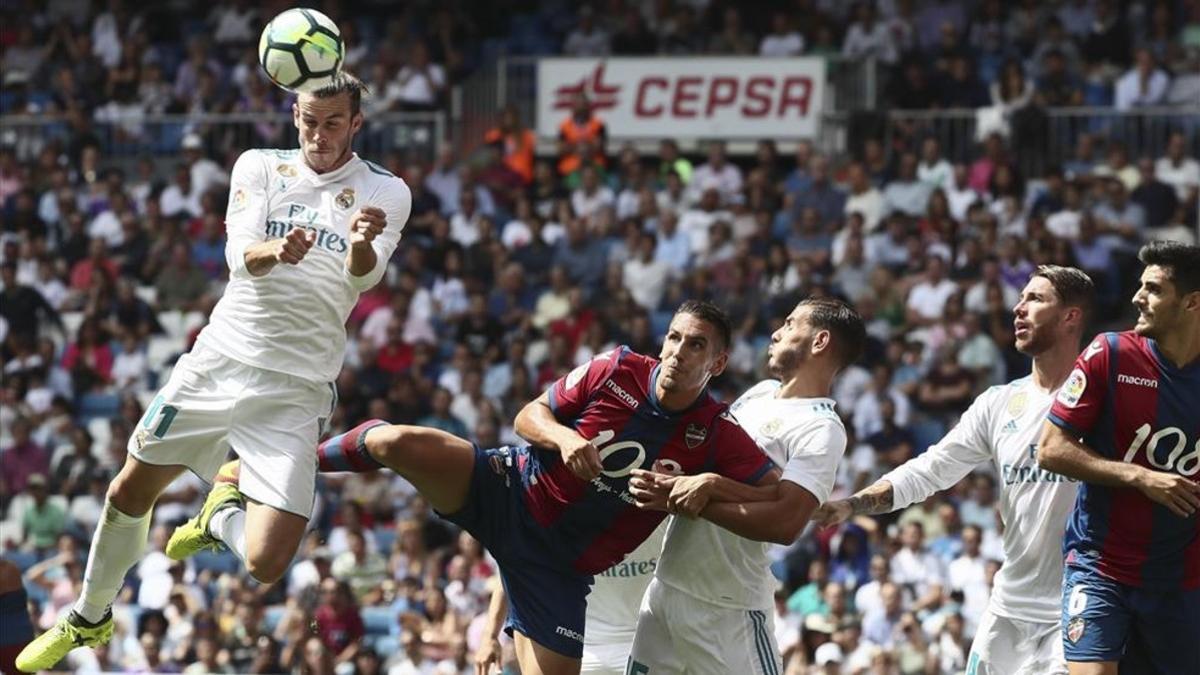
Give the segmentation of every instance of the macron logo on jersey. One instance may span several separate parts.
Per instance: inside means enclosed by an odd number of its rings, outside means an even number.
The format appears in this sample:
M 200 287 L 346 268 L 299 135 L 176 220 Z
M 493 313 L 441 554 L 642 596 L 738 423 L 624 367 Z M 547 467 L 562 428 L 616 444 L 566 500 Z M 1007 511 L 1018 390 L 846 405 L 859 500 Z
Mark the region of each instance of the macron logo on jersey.
M 607 379 L 605 382 L 605 386 L 615 393 L 620 399 L 633 409 L 637 409 L 639 406 L 639 401 L 631 395 L 624 389 L 618 385 L 611 379 Z
M 1117 380 L 1120 383 L 1129 384 L 1138 386 L 1158 389 L 1158 381 L 1150 378 L 1127 375 L 1122 373 L 1118 373 Z

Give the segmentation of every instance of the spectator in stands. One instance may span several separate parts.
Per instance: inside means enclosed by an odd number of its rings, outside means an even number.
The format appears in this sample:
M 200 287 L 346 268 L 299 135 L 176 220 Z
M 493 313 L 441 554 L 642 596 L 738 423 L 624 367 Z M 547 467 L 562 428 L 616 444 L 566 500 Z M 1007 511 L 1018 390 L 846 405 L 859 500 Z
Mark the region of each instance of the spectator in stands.
M 171 310 L 191 311 L 200 309 L 209 298 L 209 279 L 195 263 L 192 257 L 191 249 L 185 241 L 177 241 L 171 248 L 170 264 L 164 267 L 155 278 L 155 287 L 157 291 L 157 301 L 160 308 Z
M 839 223 L 848 212 L 846 193 L 830 180 L 828 158 L 821 154 L 815 154 L 810 160 L 808 170 L 808 186 L 801 190 L 789 192 L 788 197 L 791 201 L 791 213 L 793 217 L 797 216 L 805 209 L 810 207 L 816 210 L 821 223 L 826 227 Z
M 888 25 L 879 21 L 874 3 L 870 2 L 862 2 L 857 4 L 854 10 L 855 19 L 846 32 L 842 47 L 842 55 L 848 58 L 875 58 L 886 64 L 894 64 L 899 56 L 894 36 Z
M 534 155 L 536 147 L 536 139 L 534 133 L 522 125 L 515 108 L 510 106 L 502 110 L 498 126 L 488 131 L 484 139 L 487 144 L 495 145 L 502 153 L 504 164 L 521 178 L 526 187 L 533 181 Z
M 49 500 L 49 489 L 44 473 L 31 473 L 25 483 L 24 489 L 31 498 L 31 502 L 21 516 L 21 523 L 27 545 L 33 550 L 41 552 L 52 548 L 67 526 L 66 514 L 62 506 Z
M 740 168 L 735 164 L 727 160 L 726 145 L 722 140 L 708 143 L 706 163 L 696 167 L 689 185 L 690 192 L 698 196 L 712 187 L 718 190 L 722 203 L 727 204 L 739 196 L 743 187 L 743 176 Z
M 1147 226 L 1154 229 L 1161 228 L 1167 225 L 1175 215 L 1179 205 L 1177 192 L 1170 186 L 1157 178 L 1155 161 L 1145 156 L 1137 162 L 1141 180 L 1138 186 L 1132 193 L 1130 197 L 1132 201 L 1143 209 Z
M 387 97 L 396 101 L 401 110 L 410 111 L 429 111 L 435 109 L 441 105 L 447 83 L 445 71 L 442 66 L 431 61 L 428 47 L 422 40 L 416 40 L 411 45 L 407 62 L 397 73 Z
M 1077 79 L 1068 69 L 1068 63 L 1063 51 L 1055 48 L 1044 52 L 1040 61 L 1040 74 L 1036 81 L 1036 91 L 1034 99 L 1039 105 L 1045 107 L 1078 106 L 1084 104 L 1083 91 Z
M 47 450 L 31 439 L 31 423 L 23 417 L 17 417 L 11 423 L 12 442 L 0 456 L 0 477 L 2 481 L 3 494 L 8 497 L 24 492 L 32 476 L 39 475 L 44 478 L 50 471 L 50 456 Z
M 1155 58 L 1149 49 L 1139 48 L 1134 53 L 1134 67 L 1127 71 L 1115 84 L 1114 105 L 1118 111 L 1127 111 L 1137 107 L 1149 107 L 1163 104 L 1170 83 L 1168 75 L 1156 65 Z
M 3 284 L 3 288 L 0 292 L 0 315 L 7 323 L 9 336 L 31 340 L 36 337 L 43 326 L 47 324 L 61 326 L 61 320 L 58 313 L 38 290 L 17 281 L 17 267 L 15 262 L 6 259 L 0 266 L 0 280 Z
M 628 7 L 622 15 L 622 27 L 614 33 L 611 42 L 611 51 L 613 55 L 622 56 L 641 56 L 653 54 L 657 49 L 657 38 L 647 29 L 645 19 L 640 10 L 635 7 Z
M 585 166 L 580 172 L 581 180 L 580 185 L 571 193 L 571 202 L 575 215 L 586 222 L 590 230 L 595 230 L 597 222 L 596 218 L 601 210 L 611 208 L 615 203 L 616 198 L 612 189 L 602 183 L 599 171 L 593 166 Z
M 900 161 L 898 175 L 888 183 L 884 191 L 884 211 L 889 212 L 898 212 L 915 217 L 925 214 L 930 194 L 932 190 L 928 184 L 918 178 L 917 173 L 917 156 L 912 153 L 904 153 Z
M 571 115 L 560 124 L 559 129 L 557 154 L 558 158 L 557 169 L 560 176 L 565 177 L 578 171 L 585 165 L 594 164 L 603 167 L 607 137 L 607 129 L 604 123 L 593 113 L 590 102 L 584 94 L 579 94 L 573 103 Z
M 1184 133 L 1176 131 L 1169 136 L 1165 156 L 1158 159 L 1155 165 L 1155 173 L 1158 179 L 1175 188 L 1177 196 L 1180 202 L 1194 209 L 1200 189 L 1200 162 L 1196 157 L 1188 156 L 1187 139 Z
M 879 607 L 863 617 L 863 639 L 879 647 L 890 648 L 894 645 L 901 628 L 901 620 L 908 615 L 903 611 L 901 589 L 897 583 L 890 581 L 881 584 L 880 594 L 881 602 Z
M 360 532 L 351 532 L 347 535 L 349 550 L 337 556 L 333 561 L 331 569 L 332 576 L 339 582 L 347 584 L 360 604 L 367 606 L 379 603 L 383 596 L 382 583 L 387 576 L 386 561 L 375 551 L 367 551 L 364 535 Z
M 759 46 L 759 54 L 766 57 L 791 57 L 798 56 L 805 51 L 805 40 L 802 34 L 792 27 L 788 14 L 782 11 L 776 11 L 771 15 L 770 32 L 763 37 Z
M 1146 214 L 1142 206 L 1129 200 L 1127 191 L 1124 184 L 1116 178 L 1110 178 L 1103 182 L 1104 198 L 1093 206 L 1090 214 L 1110 249 L 1129 252 L 1136 248 L 1142 240 L 1146 226 Z
M 1130 53 L 1130 36 L 1127 24 L 1116 8 L 1113 0 L 1098 0 L 1093 6 L 1094 18 L 1086 23 L 1086 31 L 1083 37 L 1082 55 L 1089 64 L 1101 64 L 1109 68 L 1128 65 Z
M 741 13 L 737 8 L 729 7 L 722 13 L 721 30 L 709 39 L 706 51 L 711 54 L 750 55 L 755 53 L 757 44 L 754 35 L 742 28 Z
M 866 233 L 871 233 L 878 227 L 884 214 L 884 202 L 882 194 L 871 182 L 863 165 L 859 163 L 855 163 L 850 166 L 847 175 L 849 193 L 844 206 L 844 212 L 847 218 L 854 213 L 858 213 L 862 216 Z
M 598 57 L 607 56 L 610 52 L 610 37 L 606 31 L 596 25 L 593 8 L 586 5 L 579 10 L 577 26 L 568 35 L 563 45 L 563 53 L 569 56 L 582 57 Z

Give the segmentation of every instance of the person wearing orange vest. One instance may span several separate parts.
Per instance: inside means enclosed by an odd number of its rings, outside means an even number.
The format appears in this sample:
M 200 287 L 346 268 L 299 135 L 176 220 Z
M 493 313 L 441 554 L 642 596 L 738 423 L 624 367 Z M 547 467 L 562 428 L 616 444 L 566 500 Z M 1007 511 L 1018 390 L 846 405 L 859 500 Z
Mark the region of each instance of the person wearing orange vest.
M 485 135 L 485 144 L 496 145 L 501 154 L 503 163 L 520 177 L 524 186 L 532 183 L 536 144 L 535 134 L 521 124 L 515 108 L 508 106 L 502 112 L 498 126 L 491 129 Z
M 605 166 L 605 154 L 604 150 L 607 138 L 607 130 L 605 124 L 592 114 L 590 103 L 585 95 L 580 94 L 574 102 L 572 114 L 559 125 L 558 172 L 562 177 L 577 172 L 585 162 Z

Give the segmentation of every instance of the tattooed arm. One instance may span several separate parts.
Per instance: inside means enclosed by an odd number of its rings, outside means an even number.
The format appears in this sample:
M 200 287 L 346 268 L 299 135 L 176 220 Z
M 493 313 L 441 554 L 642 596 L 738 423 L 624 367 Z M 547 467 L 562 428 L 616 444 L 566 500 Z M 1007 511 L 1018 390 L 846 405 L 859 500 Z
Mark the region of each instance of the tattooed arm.
M 846 499 L 830 501 L 821 506 L 813 515 L 812 521 L 821 527 L 839 524 L 859 515 L 876 515 L 890 512 L 894 509 L 893 505 L 894 497 L 892 484 L 886 480 L 880 480 Z

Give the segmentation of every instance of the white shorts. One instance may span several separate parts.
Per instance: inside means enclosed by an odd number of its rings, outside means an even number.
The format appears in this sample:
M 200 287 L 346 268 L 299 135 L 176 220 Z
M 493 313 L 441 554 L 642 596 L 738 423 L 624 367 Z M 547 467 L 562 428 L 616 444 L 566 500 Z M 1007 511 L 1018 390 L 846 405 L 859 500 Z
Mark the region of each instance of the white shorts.
M 580 675 L 624 675 L 627 666 L 631 649 L 630 641 L 614 643 L 590 644 L 585 639 L 581 663 Z
M 241 460 L 239 488 L 244 495 L 262 504 L 308 518 L 313 508 L 317 463 L 316 448 L 324 426 L 336 405 L 336 391 L 331 383 L 320 383 L 243 364 L 227 358 L 206 346 L 199 345 L 180 358 L 170 377 L 145 412 L 128 445 L 129 454 L 149 465 L 183 465 L 210 483 L 232 448 Z
M 780 675 L 783 666 L 774 635 L 774 612 L 770 609 L 748 611 L 728 608 L 705 602 L 664 585 L 656 578 L 650 583 L 642 603 L 631 655 L 629 672 L 633 674 L 661 675 L 670 673 L 707 674 L 742 673 L 760 675 Z
M 995 615 L 989 607 L 984 613 L 979 623 L 968 660 L 967 675 L 1066 675 L 1068 671 L 1064 656 L 1059 622 L 1037 622 L 1023 621 Z

